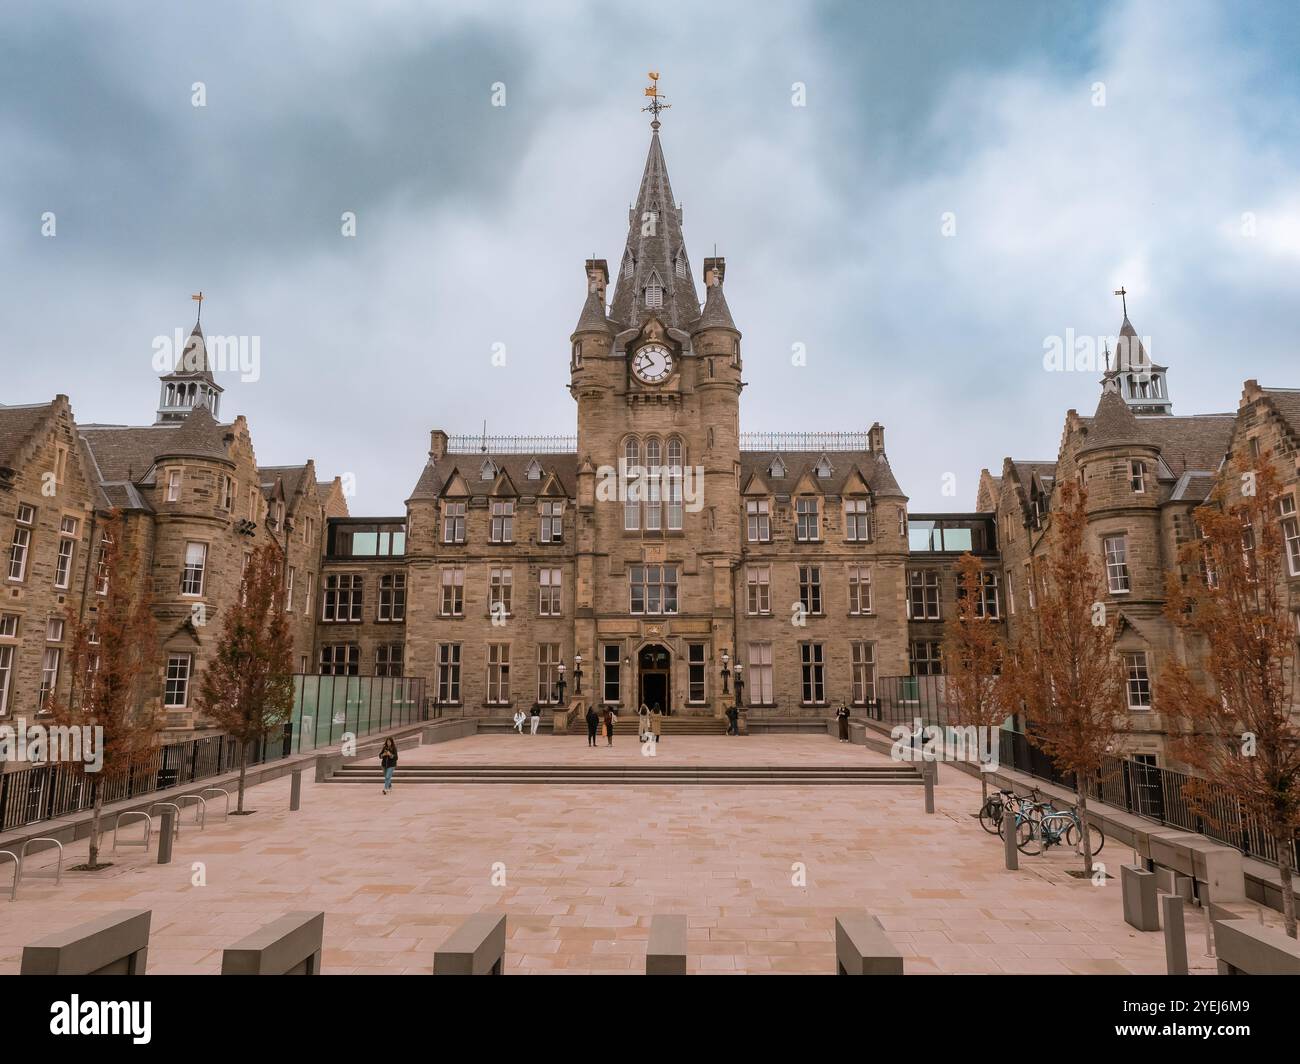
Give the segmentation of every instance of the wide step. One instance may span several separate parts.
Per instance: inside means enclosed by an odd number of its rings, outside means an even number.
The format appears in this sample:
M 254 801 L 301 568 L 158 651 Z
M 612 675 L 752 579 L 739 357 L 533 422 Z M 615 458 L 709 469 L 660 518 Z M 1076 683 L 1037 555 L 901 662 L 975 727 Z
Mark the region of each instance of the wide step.
M 644 765 L 461 765 L 400 767 L 393 781 L 401 784 L 448 783 L 614 784 L 823 785 L 919 785 L 922 781 L 918 770 L 912 765 L 825 766 L 706 766 L 648 764 Z M 370 764 L 343 766 L 328 782 L 376 785 L 382 780 L 382 768 Z

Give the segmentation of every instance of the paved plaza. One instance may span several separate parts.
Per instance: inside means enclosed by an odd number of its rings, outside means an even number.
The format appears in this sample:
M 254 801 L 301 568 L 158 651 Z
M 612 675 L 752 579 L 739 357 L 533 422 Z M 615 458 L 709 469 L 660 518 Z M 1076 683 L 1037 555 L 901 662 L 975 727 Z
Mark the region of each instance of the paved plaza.
M 302 810 L 290 814 L 288 777 L 249 790 L 251 818 L 214 819 L 202 833 L 187 820 L 169 866 L 138 849 L 119 851 L 114 868 L 98 873 L 66 873 L 61 887 L 41 878 L 23 884 L 17 902 L 7 901 L 8 866 L 0 870 L 0 974 L 17 973 L 24 944 L 118 908 L 153 909 L 149 973 L 218 973 L 223 948 L 287 910 L 325 910 L 324 974 L 428 974 L 436 948 L 465 916 L 482 910 L 508 913 L 507 974 L 642 972 L 650 919 L 656 912 L 688 915 L 688 970 L 700 973 L 831 973 L 834 969 L 834 917 L 863 908 L 879 916 L 910 973 L 1163 974 L 1163 936 L 1135 931 L 1123 922 L 1118 877 L 1101 888 L 1067 875 L 1080 861 L 1069 852 L 1022 858 L 1019 872 L 1003 870 L 1001 841 L 985 833 L 971 813 L 979 807 L 979 782 L 950 768 L 942 768 L 934 815 L 926 816 L 919 786 L 485 785 L 399 785 L 386 797 L 377 786 L 304 781 Z M 400 763 L 519 764 L 641 762 L 635 737 L 589 750 L 584 736 L 510 735 L 484 735 L 403 751 Z M 861 764 L 886 758 L 815 734 L 778 737 L 665 737 L 659 764 Z M 1187 917 L 1192 969 L 1209 973 L 1200 914 Z M 1112 875 L 1133 855 L 1111 842 L 1102 857 Z M 86 859 L 83 840 L 69 848 L 66 865 Z M 200 861 L 207 885 L 192 885 Z

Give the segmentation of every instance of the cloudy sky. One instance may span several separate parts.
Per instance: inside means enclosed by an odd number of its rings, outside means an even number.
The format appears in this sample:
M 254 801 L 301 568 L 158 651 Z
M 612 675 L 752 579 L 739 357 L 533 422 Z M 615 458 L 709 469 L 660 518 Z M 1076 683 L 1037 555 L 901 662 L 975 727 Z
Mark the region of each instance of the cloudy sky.
M 262 464 L 315 459 L 322 474 L 354 473 L 353 513 L 398 513 L 425 460 L 429 431 L 574 432 L 574 405 L 566 390 L 569 337 L 585 298 L 584 257 L 619 258 L 649 139 L 640 93 L 652 68 L 674 108 L 664 116 L 663 144 L 695 271 L 714 245 L 728 259 L 727 296 L 745 341 L 742 430 L 860 428 L 882 421 L 892 465 L 916 510 L 972 508 L 979 469 L 1013 457 L 1053 458 L 1065 410 L 1096 405 L 1097 373 L 1044 370 L 1046 342 L 1117 333 L 1122 283 L 1134 325 L 1169 372 L 1176 413 L 1234 409 L 1244 379 L 1300 387 L 1300 9 L 1293 3 L 1218 4 L 1200 0 L 859 3 L 737 3 L 429 2 L 177 4 L 9 0 L 0 22 L 0 403 L 38 402 L 66 392 L 81 422 L 148 423 L 157 404 L 153 340 L 193 325 L 192 293 L 202 288 L 207 331 L 260 338 L 260 379 L 223 374 L 225 415 L 247 414 Z M 345 211 L 356 212 L 356 237 L 340 234 Z

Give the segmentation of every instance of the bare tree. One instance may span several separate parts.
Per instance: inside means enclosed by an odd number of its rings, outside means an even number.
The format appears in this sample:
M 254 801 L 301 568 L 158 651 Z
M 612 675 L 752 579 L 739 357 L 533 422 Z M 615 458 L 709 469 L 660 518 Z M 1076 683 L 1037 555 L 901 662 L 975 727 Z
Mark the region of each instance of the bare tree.
M 252 743 L 265 740 L 287 720 L 293 708 L 292 646 L 286 614 L 281 605 L 281 582 L 279 548 L 268 543 L 257 549 L 245 570 L 238 600 L 226 615 L 217 652 L 204 671 L 196 700 L 199 709 L 241 744 L 237 813 L 244 814 L 247 766 Z
M 1194 808 L 1210 822 L 1223 827 L 1224 807 L 1259 827 L 1272 844 L 1281 881 L 1286 934 L 1297 938 L 1293 878 L 1300 821 L 1300 728 L 1296 714 L 1296 648 L 1283 539 L 1278 519 L 1279 483 L 1265 454 L 1253 469 L 1240 462 L 1194 514 L 1201 537 L 1183 545 L 1181 574 L 1170 574 L 1167 614 L 1187 634 L 1189 643 L 1202 650 L 1200 676 L 1175 660 L 1165 668 L 1155 704 L 1180 730 L 1171 748 L 1196 774 L 1185 789 Z
M 83 616 L 69 606 L 64 623 L 69 633 L 71 682 L 68 702 L 61 704 L 51 698 L 47 706 L 59 726 L 98 729 L 102 760 L 96 772 L 86 763 L 69 762 L 65 768 L 82 774 L 83 784 L 92 787 L 93 805 L 87 871 L 110 866 L 99 862 L 102 813 L 108 782 L 126 777 L 153 754 L 162 722 L 157 708 L 144 703 L 145 682 L 156 671 L 159 655 L 155 624 L 147 590 L 141 582 L 140 552 L 119 512 L 114 510 L 104 522 L 98 548 L 90 563 L 95 567 L 93 601 Z

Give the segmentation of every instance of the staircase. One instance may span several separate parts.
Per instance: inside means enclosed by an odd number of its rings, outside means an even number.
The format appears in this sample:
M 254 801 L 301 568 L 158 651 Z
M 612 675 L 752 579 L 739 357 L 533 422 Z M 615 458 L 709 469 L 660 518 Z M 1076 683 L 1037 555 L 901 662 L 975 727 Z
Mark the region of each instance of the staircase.
M 580 785 L 604 784 L 627 785 L 666 784 L 695 784 L 745 786 L 768 785 L 863 785 L 878 786 L 919 785 L 923 782 L 917 766 L 909 763 L 831 766 L 677 765 L 658 764 L 646 757 L 643 764 L 507 765 L 425 765 L 399 766 L 394 784 L 497 784 L 512 783 Z M 329 783 L 381 786 L 383 772 L 375 761 L 344 766 L 328 779 Z

